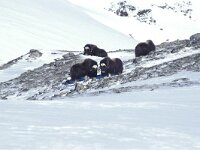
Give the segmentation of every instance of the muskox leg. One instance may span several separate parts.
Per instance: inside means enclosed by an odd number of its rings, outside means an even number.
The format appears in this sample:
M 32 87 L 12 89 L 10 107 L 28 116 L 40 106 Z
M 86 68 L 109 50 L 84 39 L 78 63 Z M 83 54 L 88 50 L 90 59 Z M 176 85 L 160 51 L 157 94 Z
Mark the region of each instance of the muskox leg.
M 133 59 L 133 63 L 137 63 L 137 59 L 135 59 L 137 58 Z
M 75 88 L 74 86 L 74 91 L 77 91 L 77 88 L 78 84 L 76 79 L 74 82 Z

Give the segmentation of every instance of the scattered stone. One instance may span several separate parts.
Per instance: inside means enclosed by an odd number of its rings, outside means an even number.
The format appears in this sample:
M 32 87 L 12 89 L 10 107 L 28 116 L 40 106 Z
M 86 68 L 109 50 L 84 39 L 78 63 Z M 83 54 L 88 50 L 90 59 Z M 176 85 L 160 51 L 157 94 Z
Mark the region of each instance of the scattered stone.
M 31 49 L 29 53 L 29 57 L 32 58 L 38 58 L 42 56 L 42 54 L 39 50 L 33 49 Z
M 81 54 L 76 55 L 73 53 L 67 53 L 63 58 L 54 60 L 54 62 L 49 63 L 42 66 L 31 71 L 28 71 L 22 74 L 18 77 L 9 81 L 0 83 L 0 99 L 9 99 L 9 97 L 15 95 L 19 97 L 22 97 L 29 92 L 28 100 L 56 99 L 59 98 L 76 96 L 85 94 L 92 95 L 98 95 L 104 93 L 113 93 L 129 92 L 135 90 L 154 90 L 159 88 L 168 86 L 175 87 L 187 86 L 196 85 L 200 85 L 200 81 L 198 82 L 194 82 L 189 79 L 185 78 L 181 78 L 175 79 L 170 82 L 159 84 L 147 84 L 139 86 L 125 86 L 115 87 L 116 84 L 124 85 L 127 83 L 135 81 L 144 80 L 165 76 L 169 76 L 177 73 L 183 70 L 196 72 L 200 72 L 200 53 L 196 53 L 180 58 L 173 60 L 167 61 L 147 67 L 148 65 L 145 68 L 145 64 L 152 64 L 153 61 L 159 61 L 164 59 L 169 55 L 176 55 L 187 50 L 193 51 L 198 50 L 199 40 L 200 38 L 199 33 L 190 37 L 190 40 L 178 40 L 170 42 L 165 42 L 160 44 L 156 46 L 156 51 L 147 56 L 136 58 L 133 64 L 133 58 L 124 62 L 124 66 L 125 70 L 122 75 L 117 75 L 103 78 L 78 82 L 77 84 L 68 84 L 64 85 L 61 83 L 69 77 L 69 70 L 72 65 L 79 62 L 82 62 Z M 135 52 L 132 50 L 118 50 L 115 52 L 109 52 L 112 53 L 124 52 L 132 54 Z M 36 91 L 35 93 L 31 91 Z

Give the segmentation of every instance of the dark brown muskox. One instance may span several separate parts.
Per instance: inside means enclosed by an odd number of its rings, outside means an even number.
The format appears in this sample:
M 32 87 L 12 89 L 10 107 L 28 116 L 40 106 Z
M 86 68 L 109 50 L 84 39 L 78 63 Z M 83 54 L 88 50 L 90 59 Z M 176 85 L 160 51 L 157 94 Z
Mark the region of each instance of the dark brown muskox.
M 71 80 L 79 80 L 79 79 L 84 77 L 86 76 L 91 77 L 89 78 L 96 77 L 97 75 L 97 70 L 98 66 L 97 62 L 91 59 L 86 59 L 81 63 L 79 63 L 72 66 L 70 70 L 70 74 Z
M 97 72 L 98 66 L 97 62 L 93 60 L 88 58 L 89 59 L 85 59 L 83 63 L 82 63 L 86 72 L 86 75 L 91 78 L 94 77 L 98 76 L 97 75 Z
M 114 75 L 121 74 L 123 71 L 123 62 L 118 58 L 110 59 L 112 58 L 107 57 L 102 60 L 100 62 L 101 75 L 104 76 L 108 76 L 109 74 Z
M 142 42 L 138 44 L 135 48 L 135 57 L 145 56 L 149 54 L 151 51 L 155 51 L 155 46 L 152 40 L 147 40 L 146 42 Z
M 96 45 L 90 44 L 86 44 L 84 47 L 84 55 L 88 55 L 102 57 L 107 57 L 107 52 L 103 49 L 98 48 Z
M 96 45 L 90 44 L 86 44 L 84 47 L 84 55 L 91 55 L 92 57 L 93 53 L 93 49 L 96 49 L 98 47 Z
M 70 70 L 70 74 L 71 80 L 77 80 L 81 78 L 86 76 L 86 72 L 83 65 L 81 64 L 83 63 L 80 63 L 73 65 Z

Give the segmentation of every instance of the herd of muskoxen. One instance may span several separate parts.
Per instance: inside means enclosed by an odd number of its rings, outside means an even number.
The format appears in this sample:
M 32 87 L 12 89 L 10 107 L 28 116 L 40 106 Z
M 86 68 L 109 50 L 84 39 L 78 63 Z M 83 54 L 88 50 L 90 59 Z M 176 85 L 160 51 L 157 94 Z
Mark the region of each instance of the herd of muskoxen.
M 100 65 L 99 67 L 101 71 L 101 76 L 117 75 L 122 74 L 123 70 L 123 64 L 122 60 L 118 58 L 114 58 L 112 59 L 109 57 L 108 56 L 107 52 L 103 49 L 99 48 L 95 45 L 91 44 L 86 44 L 84 47 L 84 55 L 88 55 L 102 57 L 104 58 L 100 61 Z M 70 70 L 70 74 L 71 80 L 78 80 L 87 76 L 90 78 L 98 77 L 97 76 L 98 64 L 96 61 L 89 58 L 86 58 L 82 63 L 78 63 L 72 66 Z M 155 51 L 155 46 L 152 40 L 147 40 L 146 42 L 142 42 L 138 44 L 137 45 L 135 48 L 135 57 L 145 56 L 149 54 L 151 51 Z

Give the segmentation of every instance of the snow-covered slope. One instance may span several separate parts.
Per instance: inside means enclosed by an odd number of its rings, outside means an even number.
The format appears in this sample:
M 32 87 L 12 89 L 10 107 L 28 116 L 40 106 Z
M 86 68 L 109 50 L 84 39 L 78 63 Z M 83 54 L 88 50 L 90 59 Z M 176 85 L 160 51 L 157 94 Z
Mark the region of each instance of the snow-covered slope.
M 68 53 L 71 51 L 66 51 L 65 57 L 56 60 L 30 71 L 26 71 L 16 78 L 15 79 L 0 83 L 0 98 L 5 99 L 44 99 L 50 99 L 65 98 L 69 96 L 90 95 L 96 95 L 104 93 L 118 93 L 141 89 L 154 89 L 166 87 L 181 86 L 190 86 L 199 85 L 200 83 L 196 77 L 192 73 L 193 72 L 197 72 L 197 77 L 200 70 L 200 34 L 195 34 L 188 39 L 164 43 L 156 46 L 156 51 L 144 57 L 135 58 L 133 50 L 120 50 L 108 52 L 108 55 L 112 58 L 116 57 L 120 58 L 123 62 L 124 69 L 122 74 L 114 76 L 97 79 L 91 79 L 79 82 L 76 84 L 62 84 L 69 77 L 70 67 L 76 63 L 81 62 L 86 58 L 91 58 L 99 63 L 102 58 L 94 56 L 86 56 L 79 52 L 73 53 Z M 1 71 L 3 74 L 10 70 L 18 70 L 16 67 L 21 65 L 23 69 L 22 63 L 18 63 L 10 67 Z M 147 82 L 151 79 L 158 80 L 162 77 L 166 78 L 171 75 L 171 80 L 167 80 L 163 83 L 155 82 Z M 148 81 L 142 85 L 136 84 L 145 80 Z M 182 71 L 183 77 L 175 76 Z M 189 75 L 184 76 L 185 71 Z M 100 74 L 100 70 L 98 70 L 98 74 Z
M 200 112 L 200 103 L 199 98 L 200 96 L 199 87 L 184 87 L 180 88 L 162 89 L 154 91 L 143 91 L 123 93 L 115 95 L 105 96 L 104 95 L 93 97 L 85 97 L 55 101 L 1 101 L 0 106 L 0 149 L 5 150 L 13 150 L 17 149 L 24 150 L 71 150 L 200 150 L 200 122 L 199 118 Z
M 199 16 L 200 12 L 199 5 L 199 0 L 186 0 L 188 1 L 180 0 L 150 0 L 152 1 L 146 0 L 137 1 L 133 0 L 125 0 L 127 1 L 119 0 L 102 0 L 98 2 L 90 0 L 70 0 L 71 2 L 84 8 L 85 8 L 90 16 L 106 25 L 111 27 L 125 34 L 130 35 L 139 41 L 143 41 L 147 39 L 153 39 L 157 44 L 168 40 L 170 41 L 178 39 L 184 39 L 193 34 L 200 31 L 200 21 Z M 116 15 L 118 9 L 120 12 L 123 8 L 128 14 L 128 16 L 122 16 Z M 144 12 L 147 10 L 146 14 Z
M 43 65 L 51 62 L 62 57 L 66 52 L 61 50 L 56 50 L 48 51 L 42 50 L 38 51 L 38 50 L 31 49 L 30 52 L 6 63 L 2 65 L 0 65 L 0 82 L 4 82 L 10 80 L 19 76 L 23 73 L 29 71 L 30 71 Z M 42 56 L 37 56 L 40 55 Z
M 27 52 L 31 49 L 38 49 L 51 50 L 56 49 L 75 50 L 82 51 L 85 44 L 90 43 L 96 44 L 100 47 L 105 48 L 107 51 L 114 50 L 121 48 L 133 48 L 135 45 L 135 41 L 129 37 L 96 21 L 86 14 L 84 10 L 70 3 L 66 0 L 36 0 L 32 1 L 22 0 L 0 0 L 0 54 L 0 64 L 4 63 L 9 60 L 13 59 Z
M 132 49 L 136 45 L 134 38 L 138 41 L 143 41 L 147 39 L 152 39 L 156 44 L 168 40 L 184 39 L 195 33 L 200 31 L 199 24 L 200 24 L 199 17 L 200 12 L 198 8 L 198 0 L 184 1 L 180 0 L 174 1 L 159 0 L 147 1 L 134 1 L 130 0 L 126 1 L 126 5 L 133 6 L 136 10 L 129 13 L 129 17 L 121 17 L 112 12 L 118 9 L 120 0 L 103 0 L 99 1 L 87 0 L 58 0 L 36 0 L 34 1 L 18 0 L 13 1 L 9 0 L 2 0 L 0 3 L 0 40 L 0 50 L 1 54 L 0 59 L 0 64 L 4 63 L 9 60 L 13 59 L 29 51 L 29 49 L 42 49 L 46 51 L 54 49 L 81 50 L 86 43 L 94 43 L 107 50 L 107 51 L 119 49 Z M 150 24 L 138 21 L 142 18 L 136 18 L 138 11 L 149 9 L 152 11 L 146 16 L 141 16 L 144 17 L 156 19 L 156 23 Z M 183 13 L 188 10 L 189 10 L 187 14 Z
M 200 34 L 191 35 L 200 31 L 198 1 L 185 2 L 178 0 L 151 0 L 137 1 L 127 0 L 127 4 L 136 7 L 135 11 L 129 12 L 128 17 L 120 17 L 114 12 L 118 7 L 119 0 L 31 0 L 0 0 L 0 116 L 0 149 L 5 150 L 25 149 L 36 150 L 62 149 L 79 150 L 167 150 L 200 150 L 200 122 L 199 118 L 200 112 Z M 123 74 L 97 79 L 90 79 L 73 84 L 69 84 L 65 82 L 69 74 L 70 67 L 86 58 L 92 58 L 98 62 L 103 58 L 82 55 L 83 47 L 87 43 L 93 43 L 107 50 L 109 56 L 122 58 L 124 66 Z M 136 43 L 135 39 L 141 41 L 149 38 L 158 43 L 179 38 L 184 40 L 178 40 L 157 45 L 155 51 L 144 57 L 135 58 L 133 49 Z M 147 16 L 138 17 L 138 12 L 145 9 L 151 9 Z M 155 18 L 156 22 L 148 22 L 148 21 Z M 188 8 L 189 13 L 183 15 Z M 183 8 L 181 13 L 179 5 Z

